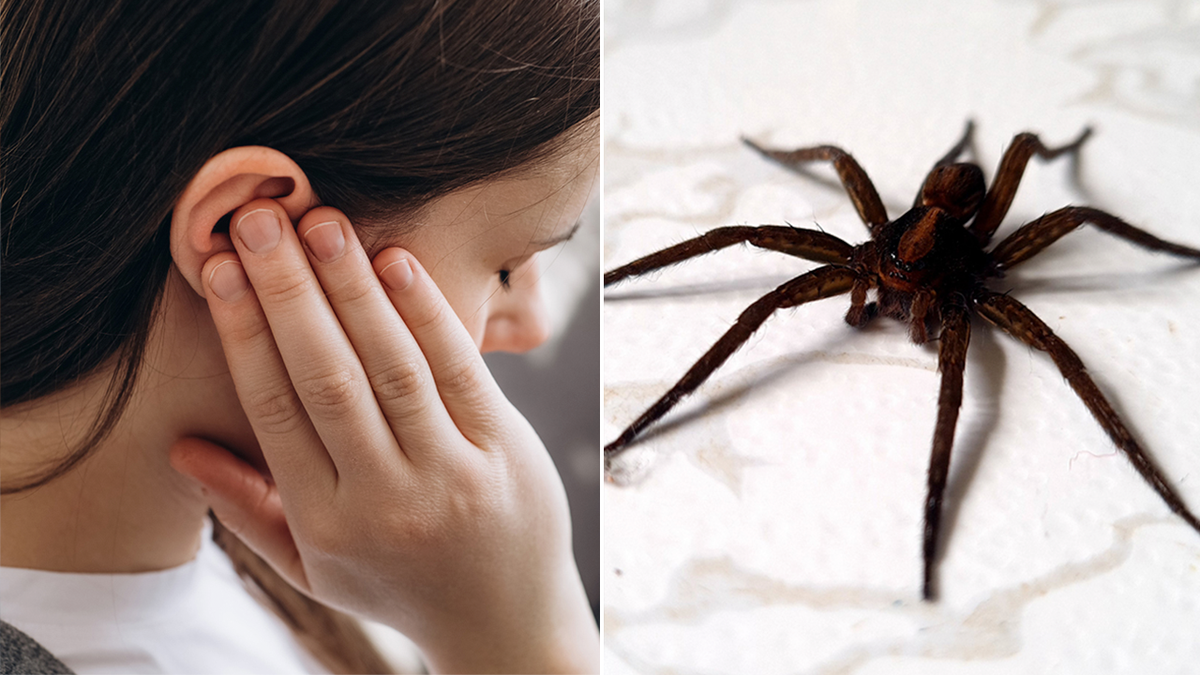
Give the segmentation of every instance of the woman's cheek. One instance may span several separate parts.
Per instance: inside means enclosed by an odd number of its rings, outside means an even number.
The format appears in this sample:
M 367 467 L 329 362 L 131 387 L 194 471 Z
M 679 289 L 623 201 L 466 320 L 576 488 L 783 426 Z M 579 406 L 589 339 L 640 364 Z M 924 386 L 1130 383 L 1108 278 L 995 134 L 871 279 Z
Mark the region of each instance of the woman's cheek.
M 484 342 L 489 313 L 489 301 L 492 294 L 486 285 L 476 285 L 471 289 L 457 289 L 473 291 L 468 293 L 456 293 L 454 297 L 447 295 L 447 299 L 474 342 L 477 348 L 481 348 Z M 498 289 L 493 292 L 499 293 L 503 291 Z

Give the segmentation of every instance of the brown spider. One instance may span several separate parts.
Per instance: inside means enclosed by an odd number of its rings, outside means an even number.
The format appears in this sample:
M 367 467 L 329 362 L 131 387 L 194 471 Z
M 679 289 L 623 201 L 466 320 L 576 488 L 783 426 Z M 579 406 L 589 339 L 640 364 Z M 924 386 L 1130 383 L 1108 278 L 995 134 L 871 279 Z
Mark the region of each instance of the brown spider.
M 977 164 L 955 162 L 971 142 L 973 124 L 968 122 L 962 138 L 929 172 L 911 210 L 890 222 L 878 193 L 861 166 L 841 148 L 825 145 L 789 151 L 764 148 L 744 139 L 745 143 L 766 157 L 796 171 L 807 162 L 830 161 L 872 238 L 857 247 L 822 231 L 770 225 L 721 227 L 605 273 L 605 286 L 735 244 L 746 243 L 828 265 L 787 281 L 749 306 L 730 329 L 669 390 L 603 450 L 607 465 L 630 445 L 640 433 L 698 387 L 777 310 L 850 292 L 850 307 L 844 320 L 858 328 L 880 315 L 908 323 L 911 340 L 920 345 L 935 335 L 939 341 L 938 368 L 942 374 L 924 509 L 922 597 L 927 601 L 933 597 L 932 579 L 941 510 L 956 423 L 961 405 L 965 359 L 970 333 L 969 315 L 973 312 L 1031 347 L 1046 352 L 1106 433 L 1168 506 L 1198 532 L 1200 525 L 1109 404 L 1073 350 L 1025 306 L 1009 296 L 989 290 L 985 282 L 1033 256 L 1085 222 L 1145 248 L 1200 261 L 1200 250 L 1165 241 L 1095 208 L 1067 206 L 1027 223 L 990 250 L 985 249 L 1011 204 L 1028 161 L 1035 154 L 1046 160 L 1077 151 L 1092 131 L 1086 128 L 1071 144 L 1049 149 L 1032 133 L 1018 134 L 1005 152 L 990 191 Z M 870 290 L 875 290 L 875 302 L 866 302 Z

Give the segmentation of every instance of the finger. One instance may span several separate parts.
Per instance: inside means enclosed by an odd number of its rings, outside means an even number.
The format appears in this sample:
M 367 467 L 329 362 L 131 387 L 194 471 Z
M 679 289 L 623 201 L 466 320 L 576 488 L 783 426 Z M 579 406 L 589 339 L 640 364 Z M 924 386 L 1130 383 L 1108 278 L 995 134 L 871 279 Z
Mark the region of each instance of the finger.
M 325 450 L 294 389 L 266 318 L 237 256 L 229 251 L 215 255 L 205 263 L 202 273 L 208 304 L 222 344 L 239 399 L 260 443 L 264 456 L 276 481 L 289 493 L 331 496 L 336 486 L 337 472 L 332 460 Z
M 197 481 L 204 487 L 210 507 L 224 525 L 293 585 L 303 590 L 309 587 L 304 568 L 287 523 L 278 491 L 273 483 L 252 467 L 236 457 L 226 449 L 197 438 L 183 438 L 171 447 L 169 456 L 172 467 Z
M 403 451 L 413 460 L 424 451 L 435 451 L 439 448 L 427 440 L 458 433 L 438 394 L 432 374 L 420 347 L 396 311 L 371 267 L 371 263 L 345 215 L 333 208 L 322 207 L 312 210 L 302 218 L 297 230 L 309 254 L 311 264 L 329 301 L 360 360 L 379 407 Z
M 411 254 L 401 249 L 391 248 L 379 253 L 373 261 L 374 268 L 381 278 L 390 300 L 413 335 L 427 360 L 439 395 L 454 423 L 464 435 L 478 446 L 482 446 L 503 428 L 502 419 L 508 407 L 508 402 L 493 379 L 469 333 L 426 271 Z
M 393 466 L 400 450 L 372 393 L 360 360 L 327 300 L 295 232 L 281 206 L 272 200 L 256 200 L 233 212 L 231 230 L 235 247 L 267 320 L 276 345 L 298 399 L 341 476 L 375 474 L 385 462 Z M 294 435 L 286 428 L 280 433 L 268 432 L 268 438 L 259 437 L 266 453 L 269 445 L 278 452 L 294 447 Z M 263 381 L 257 385 L 271 389 L 276 383 Z

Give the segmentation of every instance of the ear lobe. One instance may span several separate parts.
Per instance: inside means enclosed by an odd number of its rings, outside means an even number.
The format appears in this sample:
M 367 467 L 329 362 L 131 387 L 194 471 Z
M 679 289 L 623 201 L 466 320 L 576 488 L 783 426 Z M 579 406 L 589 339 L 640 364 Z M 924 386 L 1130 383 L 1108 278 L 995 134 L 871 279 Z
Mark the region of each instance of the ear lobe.
M 246 146 L 226 150 L 208 160 L 188 185 L 173 209 L 170 235 L 171 251 L 174 262 L 195 292 L 202 296 L 201 270 L 208 259 L 217 252 L 234 250 L 229 236 L 225 217 L 250 201 L 265 198 L 275 199 L 284 209 L 293 222 L 297 222 L 306 212 L 320 203 L 301 168 L 288 156 L 274 149 L 256 146 Z

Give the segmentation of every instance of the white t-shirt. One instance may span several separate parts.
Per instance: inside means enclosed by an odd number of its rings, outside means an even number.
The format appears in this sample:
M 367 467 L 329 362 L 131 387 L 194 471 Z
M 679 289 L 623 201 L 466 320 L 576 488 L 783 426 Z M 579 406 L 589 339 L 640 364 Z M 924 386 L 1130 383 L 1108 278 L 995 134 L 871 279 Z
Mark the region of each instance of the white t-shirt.
M 0 617 L 37 641 L 76 673 L 170 673 L 174 674 L 243 673 L 316 673 L 326 671 L 298 643 L 284 623 L 249 594 L 224 552 L 211 540 L 211 525 L 206 531 L 196 560 L 164 571 L 132 574 L 78 574 L 0 567 Z

